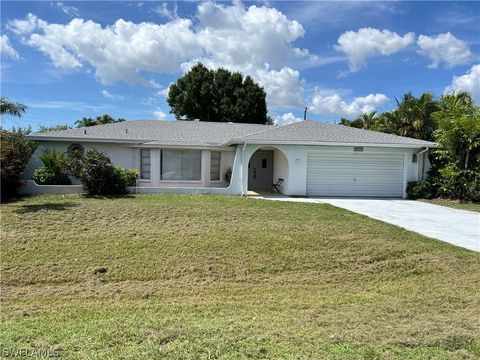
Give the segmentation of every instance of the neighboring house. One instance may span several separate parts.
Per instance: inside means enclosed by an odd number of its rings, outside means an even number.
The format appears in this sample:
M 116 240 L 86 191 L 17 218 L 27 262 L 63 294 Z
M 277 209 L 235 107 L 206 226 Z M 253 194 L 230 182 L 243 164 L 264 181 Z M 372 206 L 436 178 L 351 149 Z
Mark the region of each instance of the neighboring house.
M 285 195 L 308 196 L 340 196 L 405 197 L 407 182 L 422 179 L 430 166 L 427 157 L 428 149 L 435 147 L 435 143 L 377 132 L 313 121 L 303 121 L 284 126 L 275 126 L 232 123 L 140 120 L 31 135 L 27 137 L 40 143 L 21 178 L 28 181 L 39 164 L 38 155 L 46 148 L 62 151 L 97 149 L 105 152 L 117 166 L 138 169 L 141 175 L 136 191 L 144 193 L 164 192 L 229 194 L 234 195 L 247 194 L 248 190 L 269 191 L 278 178 L 284 179 L 280 189 Z M 22 191 L 28 193 L 51 191 L 52 187 L 42 187 L 29 180 Z

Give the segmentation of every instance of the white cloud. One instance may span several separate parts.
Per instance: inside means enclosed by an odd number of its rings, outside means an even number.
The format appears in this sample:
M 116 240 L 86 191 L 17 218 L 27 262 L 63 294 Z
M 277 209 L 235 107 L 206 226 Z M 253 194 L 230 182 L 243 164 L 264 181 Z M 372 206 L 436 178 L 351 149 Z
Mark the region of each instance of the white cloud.
M 370 94 L 364 97 L 356 97 L 350 102 L 345 101 L 339 94 L 324 94 L 318 91 L 312 98 L 312 103 L 309 110 L 315 114 L 322 115 L 326 115 L 351 118 L 358 116 L 364 113 L 369 113 L 376 110 L 388 102 L 389 98 L 383 94 Z
M 103 97 L 113 100 L 123 100 L 125 97 L 122 95 L 113 94 L 106 90 L 102 90 L 101 93 Z
M 284 66 L 280 71 L 270 70 L 258 70 L 253 76 L 264 88 L 267 94 L 267 102 L 268 106 L 273 108 L 286 107 L 304 107 L 304 94 L 303 83 L 300 79 L 300 72 Z
M 437 68 L 440 63 L 444 62 L 448 68 L 469 63 L 471 61 L 472 55 L 469 47 L 465 41 L 458 39 L 449 32 L 430 37 L 430 36 L 421 35 L 418 37 L 417 44 L 420 48 L 419 53 L 432 59 L 432 63 L 428 66 L 431 68 Z
M 167 120 L 166 118 L 167 114 L 163 112 L 160 108 L 157 108 L 153 113 L 154 115 L 157 120 Z
M 103 113 L 112 109 L 112 106 L 109 104 L 88 104 L 78 101 L 43 101 L 38 103 L 33 102 L 29 102 L 28 105 L 30 108 L 47 109 L 66 109 L 72 112 L 72 110 L 84 113 L 92 112 Z
M 282 115 L 275 116 L 274 120 L 276 125 L 285 125 L 301 121 L 304 119 L 296 117 L 295 116 L 293 113 L 289 112 L 290 113 L 285 113 Z
M 36 16 L 30 13 L 23 19 L 18 19 L 10 20 L 7 24 L 7 28 L 11 31 L 18 35 L 26 35 L 30 34 L 41 26 L 46 26 L 47 24 L 45 21 L 41 20 Z
M 155 96 L 159 96 L 168 97 L 168 94 L 170 90 L 170 86 L 174 84 L 172 83 L 171 82 L 168 86 L 159 90 L 155 93 Z
M 452 84 L 445 89 L 445 93 L 457 92 L 466 91 L 472 94 L 473 98 L 477 104 L 480 104 L 480 63 L 472 66 L 470 70 L 464 75 L 460 76 L 453 76 Z
M 264 6 L 259 7 L 254 5 L 247 8 L 239 2 L 228 5 L 205 2 L 197 5 L 197 15 L 193 20 L 176 18 L 164 24 L 149 23 L 149 22 L 137 23 L 120 19 L 111 25 L 104 26 L 91 20 L 75 19 L 66 24 L 50 24 L 29 13 L 25 19 L 9 21 L 8 27 L 11 31 L 24 36 L 24 43 L 33 47 L 49 56 L 54 66 L 65 69 L 81 68 L 87 63 L 95 69 L 96 77 L 104 84 L 110 84 L 117 81 L 123 81 L 130 84 L 140 83 L 146 86 L 155 86 L 140 75 L 141 72 L 170 73 L 186 69 L 199 60 L 214 68 L 223 67 L 250 75 L 269 91 L 268 103 L 274 106 L 298 106 L 303 100 L 303 90 L 298 71 L 286 66 L 288 62 L 314 62 L 321 61 L 306 50 L 296 47 L 292 44 L 305 33 L 300 23 L 289 19 L 278 10 Z M 165 9 L 174 15 L 167 5 L 162 5 L 161 10 Z M 282 84 L 287 84 L 289 88 L 281 90 Z
M 0 53 L 2 57 L 7 57 L 13 60 L 18 60 L 20 57 L 18 53 L 13 47 L 7 35 L 4 34 L 0 36 Z
M 75 7 L 66 5 L 62 2 L 56 2 L 51 5 L 53 5 L 60 9 L 63 12 L 68 15 L 72 17 L 79 17 L 80 15 L 80 11 Z
M 162 4 L 152 9 L 152 11 L 169 20 L 172 20 L 177 18 L 178 17 L 177 13 L 178 9 L 176 1 L 174 4 L 173 10 L 169 10 L 168 5 L 168 3 L 164 2 Z
M 386 56 L 393 54 L 403 49 L 414 42 L 415 38 L 415 34 L 410 32 L 402 36 L 394 32 L 387 30 L 380 30 L 373 28 L 362 28 L 357 31 L 348 31 L 339 36 L 338 43 L 335 47 L 336 50 L 345 53 L 349 59 L 349 67 L 351 72 L 355 72 L 366 66 L 366 58 L 373 55 L 380 54 Z

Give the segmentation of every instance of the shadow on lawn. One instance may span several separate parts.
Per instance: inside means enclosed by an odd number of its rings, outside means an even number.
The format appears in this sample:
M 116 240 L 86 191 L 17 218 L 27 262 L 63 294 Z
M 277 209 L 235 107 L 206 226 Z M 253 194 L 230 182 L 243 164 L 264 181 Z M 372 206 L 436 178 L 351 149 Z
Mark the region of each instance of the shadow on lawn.
M 29 213 L 33 213 L 44 210 L 55 211 L 63 211 L 73 207 L 79 206 L 79 204 L 72 202 L 67 202 L 63 203 L 55 203 L 33 204 L 28 204 L 22 205 L 17 209 L 13 211 L 16 213 L 22 214 Z

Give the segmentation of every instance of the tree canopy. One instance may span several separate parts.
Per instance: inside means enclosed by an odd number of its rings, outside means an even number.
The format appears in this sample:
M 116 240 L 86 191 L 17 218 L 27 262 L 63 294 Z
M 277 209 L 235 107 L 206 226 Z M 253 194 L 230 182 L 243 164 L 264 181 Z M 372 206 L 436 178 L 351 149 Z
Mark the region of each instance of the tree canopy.
M 76 120 L 75 124 L 77 128 L 84 127 L 88 127 L 98 125 L 107 124 L 112 123 L 123 122 L 126 120 L 122 118 L 119 118 L 116 119 L 111 116 L 107 114 L 105 114 L 101 116 L 98 116 L 94 119 L 90 117 L 85 117 L 80 120 Z
M 373 112 L 369 114 L 364 114 L 353 120 L 341 119 L 340 123 L 343 125 L 371 130 L 378 131 L 430 141 L 434 140 L 435 121 L 431 115 L 438 110 L 438 103 L 434 98 L 432 94 L 427 92 L 423 94 L 418 98 L 415 97 L 410 93 L 405 94 L 400 100 L 396 99 L 397 104 L 397 108 L 391 111 L 380 114 Z
M 24 114 L 27 108 L 27 106 L 23 104 L 9 101 L 8 99 L 4 97 L 0 97 L 0 111 L 1 115 L 5 115 L 4 114 L 13 116 L 20 117 Z
M 171 108 L 171 112 L 175 115 L 177 120 L 195 120 L 217 122 L 253 123 L 264 124 L 272 124 L 272 119 L 267 115 L 266 94 L 264 89 L 254 82 L 250 75 L 244 78 L 242 74 L 237 72 L 233 73 L 225 69 L 210 70 L 200 63 L 170 86 L 167 101 Z

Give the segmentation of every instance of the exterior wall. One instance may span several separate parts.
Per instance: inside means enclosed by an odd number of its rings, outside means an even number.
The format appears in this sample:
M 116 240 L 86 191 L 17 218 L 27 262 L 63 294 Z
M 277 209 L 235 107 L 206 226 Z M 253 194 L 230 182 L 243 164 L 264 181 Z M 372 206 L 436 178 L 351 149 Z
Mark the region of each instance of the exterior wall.
M 202 150 L 202 159 L 201 180 L 186 180 L 182 181 L 162 180 L 160 178 L 160 153 L 161 149 L 151 148 L 151 172 L 149 180 L 143 179 L 139 179 L 139 187 L 154 187 L 158 188 L 163 187 L 170 187 L 187 188 L 194 187 L 199 188 L 204 187 L 227 188 L 228 184 L 226 180 L 226 174 L 227 170 L 233 168 L 235 153 L 234 148 L 231 150 L 221 151 L 220 168 L 220 181 L 210 181 L 210 168 L 211 150 Z M 140 170 L 140 163 L 137 168 Z M 138 160 L 140 156 L 138 152 Z
M 165 192 L 160 189 L 166 188 L 170 188 L 172 192 L 191 192 L 189 193 L 201 192 L 205 188 L 213 189 L 207 192 L 222 193 L 227 193 L 231 190 L 226 179 L 226 172 L 230 169 L 234 169 L 235 152 L 235 148 L 221 151 L 220 166 L 220 181 L 210 181 L 210 150 L 202 150 L 202 161 L 201 180 L 197 181 L 160 181 L 160 148 L 151 148 L 151 172 L 150 179 L 139 179 L 139 187 L 142 188 L 139 192 Z M 68 142 L 41 142 L 35 151 L 21 176 L 21 180 L 26 180 L 20 190 L 23 194 L 52 193 L 68 193 L 71 191 L 75 193 L 81 192 L 81 187 L 55 187 L 48 185 L 38 185 L 31 180 L 34 170 L 43 165 L 38 158 L 46 148 L 60 152 L 66 152 L 72 143 Z M 140 171 L 140 148 L 136 148 L 121 144 L 91 143 L 80 143 L 83 147 L 85 152 L 92 148 L 105 152 L 115 165 L 128 169 L 136 169 Z M 74 186 L 80 183 L 73 178 Z
M 280 150 L 274 149 L 274 157 L 273 180 L 274 183 L 280 178 L 284 179 L 284 181 L 280 186 L 280 191 L 285 193 L 285 189 L 289 188 L 290 181 L 288 175 L 289 167 L 288 160 L 284 154 Z
M 128 169 L 140 169 L 140 154 L 139 149 L 126 147 L 118 144 L 92 143 L 79 143 L 84 147 L 85 152 L 92 148 L 95 148 L 106 153 L 115 165 Z M 72 143 L 66 142 L 40 142 L 39 145 L 35 151 L 21 176 L 21 180 L 28 180 L 32 177 L 34 170 L 42 165 L 41 161 L 37 157 L 42 154 L 43 150 L 47 148 L 51 150 L 66 152 Z
M 228 150 L 222 150 L 220 171 L 221 181 L 210 181 L 210 150 L 202 150 L 202 179 L 198 181 L 160 181 L 160 149 L 151 148 L 151 175 L 149 180 L 139 180 L 139 188 L 132 188 L 132 192 L 150 193 L 157 192 L 202 193 L 212 193 L 234 195 L 247 194 L 248 182 L 248 162 L 253 153 L 260 148 L 274 150 L 274 182 L 279 178 L 285 179 L 281 189 L 284 194 L 289 195 L 306 196 L 307 155 L 309 151 L 329 153 L 353 153 L 353 147 L 330 146 L 268 145 L 241 144 Z M 406 187 L 407 182 L 419 180 L 422 176 L 422 168 L 426 174 L 429 168 L 429 164 L 426 153 L 420 154 L 416 163 L 412 163 L 412 155 L 421 149 L 363 147 L 365 153 L 402 153 L 404 157 L 404 177 L 403 181 Z M 127 168 L 132 168 L 140 170 L 140 149 L 121 144 L 87 143 L 81 143 L 86 151 L 91 148 L 96 148 L 106 153 L 115 165 Z M 34 170 L 42 164 L 37 158 L 45 147 L 58 151 L 66 151 L 71 143 L 63 142 L 42 142 L 35 152 L 21 177 L 24 180 L 30 180 Z M 232 171 L 232 177 L 229 185 L 226 181 L 225 174 L 230 167 Z M 43 188 L 46 192 L 67 191 L 40 187 L 35 189 L 35 193 Z M 424 157 L 426 165 L 421 165 Z
M 282 189 L 283 194 L 294 196 L 306 196 L 307 156 L 309 151 L 323 152 L 327 155 L 330 153 L 353 153 L 353 146 L 344 147 L 342 146 L 315 146 L 283 145 L 267 146 L 246 144 L 243 156 L 245 160 L 241 165 L 243 172 L 240 182 L 239 180 L 243 195 L 247 193 L 248 181 L 248 161 L 255 151 L 261 148 L 275 150 L 275 158 L 274 179 L 281 177 L 285 179 Z M 402 153 L 404 156 L 404 197 L 406 196 L 405 192 L 407 181 L 417 181 L 421 175 L 421 158 L 422 154 L 417 158 L 417 163 L 412 163 L 412 155 L 421 149 L 364 147 L 363 153 Z M 243 150 L 243 145 L 239 145 L 237 152 Z M 242 173 L 240 170 L 238 174 Z

